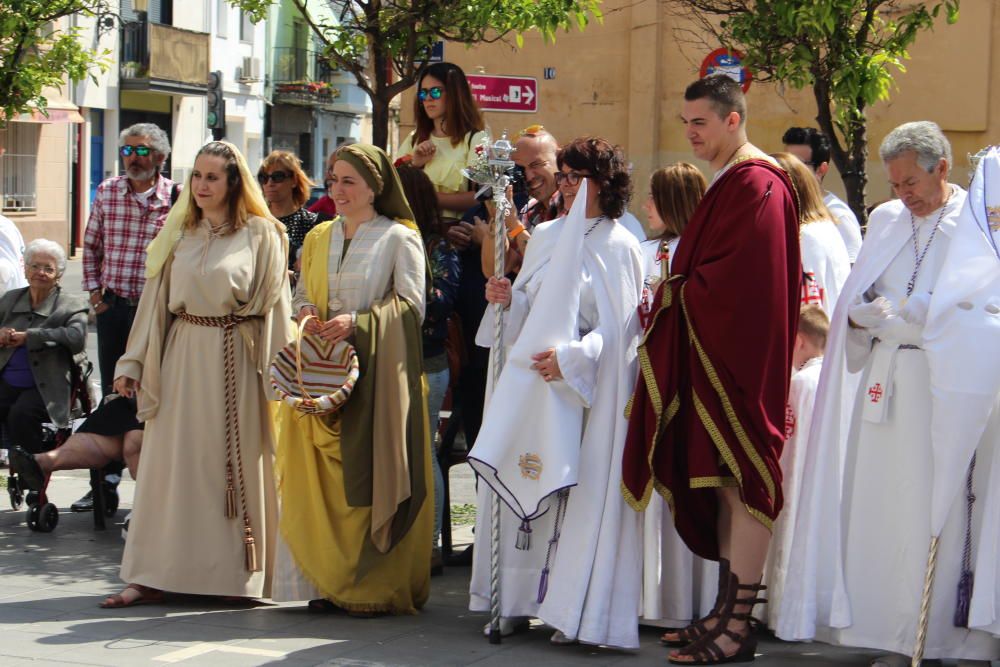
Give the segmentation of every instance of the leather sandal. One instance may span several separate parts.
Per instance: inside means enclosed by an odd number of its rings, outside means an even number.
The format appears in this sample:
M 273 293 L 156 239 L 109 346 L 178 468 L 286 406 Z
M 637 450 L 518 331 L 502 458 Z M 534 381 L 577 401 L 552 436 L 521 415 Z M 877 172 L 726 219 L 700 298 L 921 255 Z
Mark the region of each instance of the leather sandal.
M 164 596 L 162 591 L 137 584 L 132 583 L 127 585 L 124 590 L 120 593 L 108 596 L 99 606 L 106 609 L 113 609 L 130 607 L 148 604 L 158 604 L 164 602 Z M 130 589 L 137 592 L 137 596 L 128 600 L 121 595 Z
M 757 641 L 754 631 L 758 622 L 751 614 L 753 606 L 758 603 L 765 603 L 767 599 L 757 596 L 761 591 L 766 590 L 766 586 L 759 584 L 740 584 L 738 577 L 730 571 L 726 594 L 721 607 L 717 624 L 696 640 L 668 657 L 669 663 L 683 665 L 714 665 L 754 661 Z M 738 647 L 732 655 L 727 656 L 716 642 L 724 634 Z M 745 635 L 730 629 L 729 624 L 733 620 L 746 622 Z M 736 606 L 748 607 L 747 612 L 734 612 Z M 741 592 L 749 593 L 751 597 L 740 597 Z
M 707 621 L 719 618 L 719 614 L 726 596 L 726 588 L 729 582 L 730 560 L 720 557 L 719 564 L 719 579 L 717 597 L 712 610 L 709 614 L 684 628 L 676 631 L 667 631 L 660 637 L 660 643 L 665 646 L 675 648 L 687 646 L 711 630 L 705 625 Z

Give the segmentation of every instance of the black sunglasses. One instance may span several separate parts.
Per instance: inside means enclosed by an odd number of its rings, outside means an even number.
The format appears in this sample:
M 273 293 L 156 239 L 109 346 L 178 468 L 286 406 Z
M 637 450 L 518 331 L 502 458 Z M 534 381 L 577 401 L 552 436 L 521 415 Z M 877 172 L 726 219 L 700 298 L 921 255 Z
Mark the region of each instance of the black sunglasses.
M 134 153 L 140 157 L 144 157 L 149 156 L 153 149 L 148 146 L 142 145 L 133 146 L 131 145 L 125 145 L 120 148 L 120 154 L 124 157 L 129 157 Z
M 275 171 L 270 174 L 263 172 L 258 173 L 257 178 L 258 182 L 262 185 L 266 185 L 269 180 L 277 184 L 279 184 L 289 179 L 292 175 L 287 172 L 283 171 Z
M 427 89 L 423 88 L 418 91 L 417 96 L 419 101 L 423 102 L 429 97 L 434 100 L 440 99 L 443 95 L 443 91 L 442 87 L 437 86 Z

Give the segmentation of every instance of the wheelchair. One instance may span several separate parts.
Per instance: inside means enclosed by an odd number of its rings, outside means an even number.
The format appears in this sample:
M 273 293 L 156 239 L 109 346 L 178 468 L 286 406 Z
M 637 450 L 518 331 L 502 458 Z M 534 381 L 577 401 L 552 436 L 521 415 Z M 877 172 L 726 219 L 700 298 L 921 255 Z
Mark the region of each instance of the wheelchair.
M 17 511 L 27 504 L 26 523 L 31 531 L 45 533 L 53 532 L 59 521 L 59 511 L 57 506 L 48 500 L 47 489 L 50 476 L 47 475 L 41 490 L 37 492 L 26 489 L 20 478 L 10 469 L 7 484 L 11 508 Z M 71 368 L 71 402 L 70 419 L 72 423 L 89 415 L 94 408 L 89 389 L 89 379 L 93 371 L 93 366 L 84 353 L 75 358 Z M 58 429 L 49 423 L 42 424 L 44 451 L 49 451 L 63 445 L 73 433 L 73 427 Z M 95 493 L 95 524 L 104 528 L 104 516 L 112 517 L 118 510 L 117 496 L 110 502 L 104 502 L 104 495 L 99 488 Z M 91 483 L 93 488 L 95 476 L 92 470 Z M 3 437 L 6 442 L 7 437 L 5 432 Z M 97 501 L 99 494 L 101 502 Z M 8 447 L 11 443 L 5 443 Z

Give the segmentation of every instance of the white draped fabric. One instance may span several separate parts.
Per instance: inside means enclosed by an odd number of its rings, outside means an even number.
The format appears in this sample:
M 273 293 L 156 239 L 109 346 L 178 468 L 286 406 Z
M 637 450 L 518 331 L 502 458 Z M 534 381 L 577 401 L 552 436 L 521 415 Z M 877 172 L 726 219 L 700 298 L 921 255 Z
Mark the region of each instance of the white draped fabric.
M 470 603 L 472 611 L 488 611 L 490 598 L 490 485 L 510 501 L 501 504 L 500 600 L 503 617 L 535 616 L 583 643 L 638 648 L 637 615 L 641 579 L 640 516 L 626 505 L 620 492 L 621 458 L 627 426 L 622 414 L 636 380 L 637 308 L 643 280 L 638 241 L 615 221 L 582 220 L 582 211 L 537 227 L 515 285 L 504 341 L 510 348 L 501 378 L 489 401 L 479 437 L 470 455 L 481 473 Z M 522 551 L 514 547 L 521 519 L 511 507 L 529 508 L 540 493 L 530 488 L 554 462 L 570 462 L 575 474 L 552 488 L 570 487 L 559 541 L 549 554 L 548 543 L 553 534 L 557 498 L 543 495 L 531 527 L 531 549 Z M 530 366 L 530 355 L 554 346 L 564 380 L 546 384 Z M 549 282 L 578 285 L 570 317 L 546 297 Z M 574 398 L 578 413 L 540 398 L 542 391 Z M 478 344 L 492 344 L 492 313 L 488 311 L 477 337 Z M 541 574 L 548 558 L 550 570 L 545 598 L 539 603 Z M 558 311 L 571 325 L 561 341 L 552 337 L 566 327 L 553 316 Z M 530 466 L 519 465 L 527 454 L 535 456 Z M 587 201 L 582 187 L 576 201 Z
M 864 298 L 884 297 L 901 309 L 915 264 L 910 212 L 897 200 L 877 208 L 870 219 L 868 236 L 834 313 L 803 472 L 802 490 L 789 559 L 789 570 L 776 630 L 781 639 L 825 638 L 839 643 L 909 654 L 913 649 L 931 527 L 931 489 L 937 469 L 933 465 L 931 431 L 933 382 L 923 345 L 924 326 L 898 323 L 873 331 L 847 328 L 848 307 Z M 951 502 L 944 522 L 925 658 L 994 658 L 1000 651 L 1000 643 L 987 634 L 952 627 L 964 531 L 964 503 Z M 953 185 L 936 238 L 926 254 L 912 294 L 934 293 L 966 194 Z M 845 403 L 845 356 L 848 371 L 864 370 L 853 411 Z M 914 218 L 918 247 L 924 248 L 941 209 L 924 218 Z M 874 404 L 885 408 L 873 410 L 862 407 Z M 840 451 L 844 443 L 848 444 L 846 458 Z
M 851 263 L 855 263 L 863 241 L 860 225 L 855 214 L 846 203 L 831 192 L 825 192 L 823 200 L 827 207 L 837 220 L 836 228 L 843 240 Z
M 838 298 L 851 269 L 851 264 L 843 240 L 832 221 L 824 220 L 803 224 L 800 229 L 800 245 L 802 269 L 806 279 L 803 285 L 802 304 L 815 304 L 821 306 L 828 316 L 832 314 Z
M 1000 303 L 1000 154 L 995 147 L 980 160 L 945 261 L 945 268 L 931 299 L 925 337 L 933 388 L 932 432 L 935 474 L 932 496 L 935 509 L 931 517 L 931 531 L 939 530 L 943 513 L 957 495 L 959 505 L 964 507 L 966 467 L 975 449 L 977 478 L 985 478 L 975 491 L 975 511 L 984 515 L 975 528 L 973 547 L 976 551 L 973 566 L 975 578 L 969 625 L 1000 636 L 1000 456 L 996 451 L 1000 442 Z
M 14 222 L 0 214 L 0 296 L 10 290 L 27 286 L 27 281 L 25 275 L 23 253 L 25 245 L 21 234 Z
M 796 513 L 801 493 L 803 471 L 814 409 L 815 400 L 823 363 L 822 356 L 807 361 L 791 378 L 785 428 L 786 438 L 780 460 L 784 504 L 780 515 L 775 523 L 764 572 L 763 583 L 768 586 L 766 611 L 757 610 L 771 628 L 778 627 L 780 603 L 787 575 Z

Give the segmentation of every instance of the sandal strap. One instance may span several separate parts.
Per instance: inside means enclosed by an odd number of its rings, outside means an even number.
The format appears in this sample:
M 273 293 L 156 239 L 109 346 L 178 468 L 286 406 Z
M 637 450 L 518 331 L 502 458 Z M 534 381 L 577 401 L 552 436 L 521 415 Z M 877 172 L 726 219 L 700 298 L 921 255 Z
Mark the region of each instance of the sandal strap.
M 677 641 L 682 641 L 691 643 L 710 631 L 705 622 L 712 619 L 718 619 L 719 615 L 718 610 L 713 610 L 706 616 L 696 621 L 681 629 L 676 631 Z M 664 633 L 664 636 L 669 633 Z

